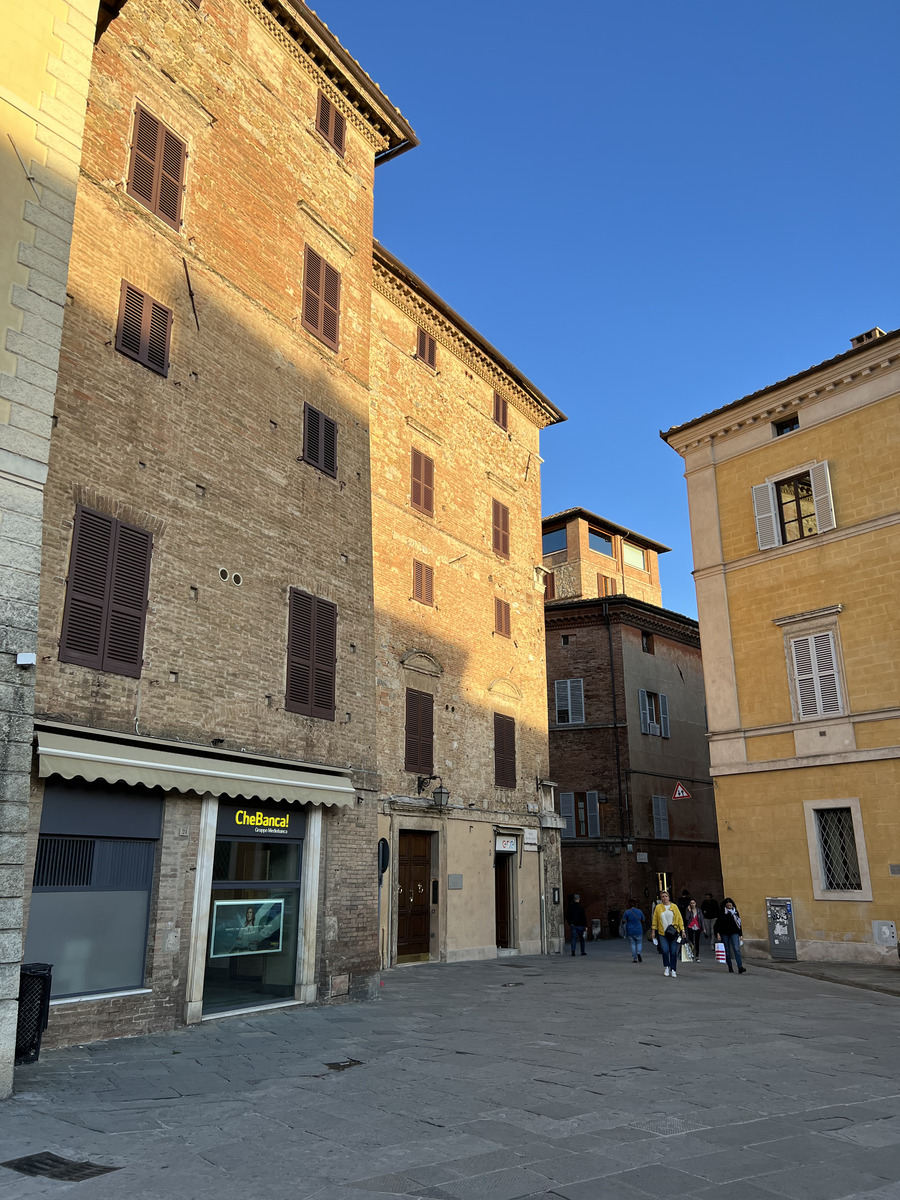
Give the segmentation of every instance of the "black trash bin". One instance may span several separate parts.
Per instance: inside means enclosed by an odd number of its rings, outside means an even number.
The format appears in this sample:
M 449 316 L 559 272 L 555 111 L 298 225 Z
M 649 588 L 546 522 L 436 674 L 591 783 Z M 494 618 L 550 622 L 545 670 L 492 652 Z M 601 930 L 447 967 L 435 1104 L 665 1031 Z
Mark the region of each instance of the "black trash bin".
M 21 966 L 15 1058 L 16 1064 L 25 1064 L 37 1061 L 40 1050 L 42 1035 L 48 1024 L 51 987 L 52 964 L 32 963 Z

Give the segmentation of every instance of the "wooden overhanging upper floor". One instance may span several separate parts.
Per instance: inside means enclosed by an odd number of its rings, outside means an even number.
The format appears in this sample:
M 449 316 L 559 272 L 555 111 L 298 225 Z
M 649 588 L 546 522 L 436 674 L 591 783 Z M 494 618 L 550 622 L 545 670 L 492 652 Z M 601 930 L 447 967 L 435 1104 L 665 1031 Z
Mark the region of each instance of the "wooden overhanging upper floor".
M 411 319 L 435 344 L 461 359 L 494 388 L 495 392 L 519 411 L 538 429 L 565 421 L 566 417 L 534 384 L 412 271 L 376 240 L 373 247 L 373 287 Z

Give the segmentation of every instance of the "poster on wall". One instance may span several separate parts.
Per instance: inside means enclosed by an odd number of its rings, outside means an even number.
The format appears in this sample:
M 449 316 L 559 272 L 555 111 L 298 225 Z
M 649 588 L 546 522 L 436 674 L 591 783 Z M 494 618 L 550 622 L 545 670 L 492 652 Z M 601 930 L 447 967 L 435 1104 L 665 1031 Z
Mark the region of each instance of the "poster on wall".
M 283 916 L 284 900 L 279 899 L 255 901 L 237 900 L 214 901 L 212 940 L 209 958 L 223 958 L 249 954 L 276 953 L 282 949 Z

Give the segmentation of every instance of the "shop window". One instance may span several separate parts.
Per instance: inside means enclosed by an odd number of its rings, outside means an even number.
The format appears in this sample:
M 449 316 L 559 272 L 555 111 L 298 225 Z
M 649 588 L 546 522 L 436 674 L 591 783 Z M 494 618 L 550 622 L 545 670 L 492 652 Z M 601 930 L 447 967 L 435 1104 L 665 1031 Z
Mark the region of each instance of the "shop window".
M 562 838 L 596 838 L 600 837 L 599 794 L 596 790 L 583 793 L 577 792 L 560 792 L 560 816 L 566 820 L 566 826 L 562 833 Z
M 670 736 L 668 701 L 666 695 L 639 689 L 639 705 L 641 725 L 641 733 L 666 738 Z
M 45 785 L 25 951 L 26 960 L 53 963 L 52 996 L 56 998 L 138 989 L 144 986 L 148 927 L 156 851 L 161 826 L 162 798 L 148 789 L 76 782 Z

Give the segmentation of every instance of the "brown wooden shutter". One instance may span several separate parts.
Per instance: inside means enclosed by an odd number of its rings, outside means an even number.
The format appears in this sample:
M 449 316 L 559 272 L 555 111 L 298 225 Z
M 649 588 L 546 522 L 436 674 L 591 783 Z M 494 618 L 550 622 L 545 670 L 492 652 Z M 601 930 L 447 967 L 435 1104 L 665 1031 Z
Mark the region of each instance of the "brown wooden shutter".
M 315 598 L 314 604 L 313 639 L 314 653 L 311 716 L 334 721 L 335 713 L 336 647 L 336 632 L 337 610 L 335 605 L 320 598 Z
M 337 350 L 339 345 L 339 319 L 341 274 L 325 261 L 322 301 L 323 305 L 321 331 L 322 338 L 332 349 Z
M 508 558 L 510 553 L 509 524 L 509 509 L 498 501 L 492 500 L 492 548 L 497 553 Z
M 495 596 L 495 632 L 507 638 L 511 637 L 510 608 L 510 604 Z
M 431 368 L 435 370 L 436 364 L 436 343 L 435 338 L 419 327 L 417 342 L 417 357 Z
M 304 411 L 303 460 L 335 478 L 337 471 L 337 424 L 306 402 Z
M 173 314 L 171 310 L 123 279 L 121 287 L 115 342 L 115 349 L 166 377 L 168 372 L 171 331 Z
M 414 448 L 411 452 L 411 485 L 410 494 L 412 507 L 430 516 L 434 514 L 434 460 Z
M 508 401 L 494 391 L 493 400 L 493 421 L 505 430 L 508 426 Z
M 301 320 L 302 325 L 334 350 L 338 350 L 341 275 L 316 252 L 309 246 L 305 246 L 304 275 Z
M 60 644 L 60 660 L 98 669 L 102 667 L 103 644 L 115 532 L 115 519 L 80 507 L 76 510 L 67 589 Z
M 316 128 L 341 156 L 344 156 L 345 144 L 346 119 L 323 93 L 319 92 L 317 105 Z
M 285 706 L 287 710 L 311 716 L 311 706 L 313 643 L 313 596 L 292 587 L 289 602 L 287 683 Z
M 186 155 L 187 149 L 185 142 L 170 131 L 138 103 L 136 107 L 127 186 L 127 191 L 174 229 L 180 228 Z
M 406 695 L 405 770 L 418 773 L 431 774 L 433 770 L 433 695 L 407 688 Z
M 545 578 L 545 601 L 553 601 L 556 597 L 555 574 L 554 572 L 549 572 Z
M 495 786 L 515 789 L 516 783 L 515 735 L 515 722 L 513 718 L 494 713 Z
M 139 679 L 141 671 L 152 545 L 152 535 L 148 532 L 118 521 L 113 555 L 105 646 L 102 669 Z
M 137 678 L 141 671 L 152 545 L 152 534 L 80 506 L 76 510 L 68 585 L 60 643 L 60 660 Z
M 429 606 L 433 605 L 433 568 L 418 561 L 413 562 L 413 593 L 414 599 Z

